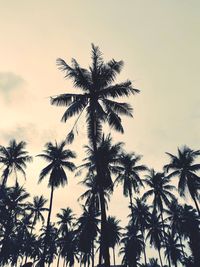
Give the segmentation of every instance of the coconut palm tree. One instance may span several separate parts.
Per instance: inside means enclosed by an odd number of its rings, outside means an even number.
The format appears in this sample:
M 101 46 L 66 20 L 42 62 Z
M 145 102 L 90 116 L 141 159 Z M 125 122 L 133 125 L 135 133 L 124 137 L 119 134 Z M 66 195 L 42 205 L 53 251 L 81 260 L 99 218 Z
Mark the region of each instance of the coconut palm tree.
M 144 244 L 142 236 L 139 232 L 137 227 L 135 225 L 131 224 L 126 227 L 126 233 L 125 233 L 123 238 L 122 238 L 121 242 L 123 245 L 120 250 L 119 255 L 121 255 L 123 256 L 122 260 L 122 264 L 125 266 L 132 267 L 137 267 L 140 259 L 141 253 L 142 253 Z
M 168 257 L 168 254 L 172 263 L 175 267 L 178 267 L 178 263 L 181 263 L 183 259 L 184 256 L 182 252 L 182 246 L 184 246 L 179 243 L 179 238 L 176 234 L 176 232 L 169 232 L 165 234 L 166 238 L 166 243 L 167 247 L 164 247 L 165 251 L 165 256 Z
M 122 149 L 123 143 L 120 142 L 112 145 L 112 139 L 110 135 L 106 136 L 103 135 L 101 142 L 100 141 L 96 154 L 93 147 L 87 146 L 87 158 L 85 159 L 85 163 L 80 167 L 87 168 L 88 172 L 87 177 L 92 175 L 95 183 L 95 189 L 97 189 L 98 197 L 101 208 L 101 235 L 100 242 L 101 240 L 100 247 L 100 265 L 101 263 L 101 258 L 104 254 L 104 261 L 105 259 L 105 254 L 107 255 L 105 251 L 107 246 L 106 237 L 105 233 L 106 221 L 104 220 L 107 216 L 106 215 L 106 200 L 105 202 L 106 192 L 112 193 L 113 188 L 112 175 L 115 175 L 118 171 L 118 165 Z M 99 165 L 102 175 L 100 179 L 97 174 L 95 160 L 97 154 L 100 160 Z M 96 196 L 93 193 L 92 196 Z
M 116 245 L 119 245 L 121 236 L 122 236 L 121 232 L 122 228 L 119 225 L 120 221 L 115 218 L 117 217 L 112 216 L 108 216 L 107 220 L 106 229 L 106 233 L 108 244 L 109 247 L 112 248 L 113 252 L 113 262 L 114 266 L 116 265 L 115 254 L 115 249 Z
M 132 224 L 136 225 L 140 231 L 141 231 L 144 244 L 144 249 L 143 251 L 144 255 L 144 259 L 146 265 L 147 263 L 145 244 L 145 230 L 147 227 L 148 223 L 148 219 L 150 215 L 149 207 L 142 199 L 138 198 L 136 198 L 135 201 L 135 203 L 132 208 L 131 218 Z
M 175 200 L 174 193 L 173 195 L 173 190 L 175 190 L 175 187 L 169 184 L 170 180 L 170 178 L 165 176 L 164 173 L 156 173 L 154 169 L 149 170 L 149 175 L 146 175 L 146 178 L 143 180 L 150 189 L 144 193 L 143 198 L 145 200 L 152 196 L 153 198 L 153 209 L 156 211 L 160 211 L 163 227 L 163 233 L 165 233 L 164 228 L 164 219 L 163 215 L 164 211 L 164 203 L 168 208 L 171 202 L 171 201 Z M 169 267 L 170 267 L 170 259 L 168 256 Z
M 59 220 L 57 222 L 60 227 L 59 226 L 59 230 L 61 231 L 61 233 L 65 231 L 69 231 L 69 230 L 73 223 L 75 219 L 75 215 L 73 213 L 72 209 L 68 207 L 64 209 L 61 209 L 61 212 L 56 215 Z
M 183 234 L 184 234 L 182 230 L 183 222 L 183 207 L 179 205 L 177 200 L 173 200 L 175 201 L 172 201 L 169 207 L 169 209 L 165 210 L 166 214 L 168 215 L 167 219 L 170 223 L 170 225 L 172 232 L 177 233 L 181 246 L 182 253 L 183 257 L 188 257 L 185 252 L 184 250 L 183 239 Z
M 200 154 L 200 150 L 195 151 L 186 146 L 185 145 L 182 149 L 178 148 L 178 155 L 176 156 L 169 153 L 165 153 L 170 157 L 170 163 L 164 166 L 166 172 L 172 171 L 171 172 L 168 177 L 172 177 L 177 176 L 179 180 L 178 184 L 178 188 L 180 195 L 181 196 L 185 196 L 186 190 L 187 188 L 189 191 L 190 195 L 194 202 L 197 210 L 200 216 L 200 211 L 198 203 L 200 186 L 200 177 L 195 173 L 200 170 L 200 164 L 196 163 L 195 164 L 195 160 Z
M 144 165 L 138 165 L 138 163 L 141 159 L 141 156 L 135 155 L 135 153 L 122 153 L 121 157 L 120 158 L 119 175 L 117 177 L 115 181 L 116 184 L 120 183 L 123 184 L 123 193 L 125 197 L 129 196 L 131 212 L 133 208 L 133 204 L 132 200 L 133 192 L 138 193 L 140 189 L 143 185 L 142 181 L 140 177 L 140 172 L 143 171 L 147 170 L 147 167 Z
M 77 234 L 78 244 L 78 248 L 81 253 L 80 262 L 84 262 L 86 265 L 86 262 L 90 263 L 90 258 L 92 261 L 92 266 L 94 267 L 94 256 L 95 242 L 97 235 L 99 231 L 98 225 L 99 221 L 98 217 L 99 213 L 94 210 L 92 206 L 85 208 L 87 207 L 82 206 L 83 210 L 83 214 L 79 217 L 78 222 Z
M 4 167 L 3 173 L 2 176 L 2 186 L 5 186 L 9 175 L 14 172 L 16 180 L 16 184 L 17 182 L 17 172 L 22 173 L 24 177 L 26 177 L 25 172 L 26 164 L 31 161 L 32 161 L 32 157 L 29 156 L 27 151 L 25 150 L 26 144 L 26 142 L 22 141 L 18 143 L 17 143 L 15 139 L 14 139 L 12 140 L 11 140 L 8 147 L 0 146 L 0 162 Z
M 68 149 L 65 149 L 65 142 L 61 142 L 59 145 L 56 141 L 54 145 L 50 142 L 45 145 L 44 153 L 37 155 L 42 158 L 48 162 L 48 165 L 42 170 L 40 174 L 39 181 L 40 183 L 48 174 L 49 176 L 49 180 L 48 184 L 51 189 L 50 201 L 47 222 L 46 236 L 44 240 L 44 247 L 43 254 L 40 265 L 43 267 L 44 265 L 46 253 L 46 245 L 47 247 L 46 241 L 48 238 L 48 230 L 50 223 L 51 214 L 52 210 L 53 198 L 54 189 L 60 186 L 65 186 L 68 180 L 65 170 L 71 171 L 75 171 L 75 166 L 73 162 L 72 162 L 68 160 L 73 159 L 76 157 L 75 153 Z
M 146 239 L 149 239 L 150 245 L 153 245 L 158 251 L 160 261 L 161 265 L 161 267 L 163 267 L 163 264 L 161 255 L 161 251 L 163 236 L 164 235 L 163 230 L 163 226 L 161 218 L 161 215 L 157 216 L 156 212 L 154 210 L 153 213 L 148 217 L 147 234 Z M 164 226 L 166 226 L 165 224 Z
M 192 253 L 193 261 L 193 266 L 191 267 L 195 267 L 200 266 L 200 250 L 199 246 L 200 240 L 200 230 L 199 232 L 200 226 L 200 220 L 198 215 L 193 207 L 186 205 L 184 205 L 182 213 L 182 225 L 181 225 L 184 235 L 188 237 L 189 239 L 189 246 Z
M 74 137 L 75 128 L 79 119 L 84 112 L 86 113 L 87 131 L 90 144 L 91 144 L 95 154 L 95 164 L 98 178 L 103 180 L 104 176 L 100 167 L 100 159 L 97 154 L 97 148 L 102 136 L 102 123 L 107 122 L 111 128 L 123 133 L 123 129 L 121 121 L 120 115 L 126 115 L 132 117 L 132 107 L 128 104 L 114 101 L 115 98 L 132 95 L 139 92 L 139 90 L 133 88 L 130 81 L 123 82 L 118 84 L 113 84 L 118 73 L 120 73 L 123 66 L 123 62 L 112 59 L 106 63 L 104 63 L 101 52 L 98 47 L 92 45 L 92 64 L 88 70 L 81 67 L 74 58 L 72 61 L 72 66 L 68 65 L 63 59 L 58 59 L 57 63 L 60 69 L 65 72 L 65 77 L 72 79 L 75 88 L 79 88 L 84 93 L 68 93 L 59 95 L 51 98 L 51 104 L 56 105 L 68 106 L 61 120 L 65 122 L 71 117 L 77 114 L 78 118 L 68 136 L 68 141 L 72 141 Z M 103 187 L 100 193 L 101 197 L 102 227 L 102 234 L 105 230 L 106 216 L 103 193 Z M 109 249 L 105 248 L 103 254 L 106 266 L 109 266 Z

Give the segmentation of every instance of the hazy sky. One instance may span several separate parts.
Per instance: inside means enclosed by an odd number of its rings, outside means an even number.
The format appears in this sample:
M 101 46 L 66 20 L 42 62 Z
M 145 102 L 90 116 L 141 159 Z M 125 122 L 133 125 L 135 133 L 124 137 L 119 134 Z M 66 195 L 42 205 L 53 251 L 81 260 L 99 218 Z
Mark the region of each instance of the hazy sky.
M 200 67 L 200 0 L 195 0 L 112 0 L 108 1 L 76 0 L 17 0 L 0 0 L 0 104 L 1 108 L 0 141 L 1 145 L 7 145 L 10 138 L 28 141 L 28 149 L 32 155 L 39 154 L 47 141 L 64 139 L 70 128 L 71 121 L 65 125 L 59 121 L 65 109 L 51 106 L 49 102 L 49 96 L 74 90 L 70 81 L 65 81 L 62 74 L 57 68 L 55 62 L 58 57 L 64 58 L 68 63 L 74 56 L 85 68 L 90 64 L 91 43 L 98 45 L 104 54 L 105 60 L 113 58 L 126 61 L 123 73 L 119 77 L 119 81 L 131 79 L 136 87 L 141 89 L 141 94 L 128 100 L 133 104 L 135 111 L 134 119 L 124 119 L 125 134 L 122 136 L 113 132 L 114 139 L 125 141 L 127 149 L 144 155 L 142 162 L 159 170 L 167 160 L 164 151 L 175 153 L 178 146 L 186 144 L 192 148 L 200 149 L 199 133 L 200 129 L 200 95 L 199 91 L 200 79 L 199 71 Z M 60 207 L 71 206 L 77 214 L 81 211 L 76 199 L 85 189 L 75 184 L 82 179 L 69 175 L 69 187 L 55 193 L 54 215 Z M 37 158 L 28 168 L 26 186 L 33 195 L 44 193 L 47 198 L 48 192 L 45 182 L 37 186 L 39 171 L 46 164 Z M 110 204 L 110 213 L 124 221 L 128 212 L 127 208 L 128 200 L 121 197 L 122 190 L 117 189 Z M 85 131 L 80 131 L 79 138 L 73 145 L 73 149 L 80 151 L 87 140 Z M 84 124 L 82 120 L 80 130 Z

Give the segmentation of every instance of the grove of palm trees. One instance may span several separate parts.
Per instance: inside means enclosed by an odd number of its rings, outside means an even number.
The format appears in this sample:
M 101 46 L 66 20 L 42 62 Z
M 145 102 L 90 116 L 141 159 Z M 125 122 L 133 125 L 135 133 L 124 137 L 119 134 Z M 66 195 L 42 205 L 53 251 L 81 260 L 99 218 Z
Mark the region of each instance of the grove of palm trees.
M 126 116 L 130 122 L 134 124 L 133 113 L 133 107 L 129 103 L 131 98 L 136 98 L 140 90 L 135 88 L 131 80 L 116 82 L 125 62 L 112 59 L 105 63 L 100 48 L 92 44 L 91 51 L 91 63 L 88 69 L 81 67 L 75 59 L 69 64 L 61 58 L 57 59 L 58 69 L 62 71 L 65 79 L 72 81 L 72 88 L 66 89 L 66 93 L 50 97 L 50 104 L 54 106 L 62 106 L 61 120 L 66 126 L 67 136 L 63 136 L 62 140 L 48 140 L 36 155 L 31 155 L 27 150 L 27 143 L 23 140 L 16 141 L 15 137 L 7 144 L 0 146 L 1 183 L 0 188 L 0 266 L 12 266 L 19 267 L 31 262 L 33 266 L 71 267 L 76 266 L 92 267 L 97 266 L 154 267 L 200 267 L 200 175 L 200 150 L 195 150 L 185 145 L 178 148 L 176 155 L 163 151 L 168 159 L 160 172 L 145 164 L 139 151 L 128 150 L 122 141 L 114 142 L 115 131 L 125 136 L 129 129 L 124 130 L 122 118 Z M 52 217 L 56 190 L 61 187 L 66 188 L 70 179 L 75 177 L 82 186 L 82 193 L 77 200 L 83 213 L 76 215 L 72 207 L 61 207 L 56 217 Z M 49 199 L 45 198 L 41 192 L 34 196 L 30 196 L 29 188 L 26 187 L 26 171 L 36 158 L 42 161 L 43 166 L 37 179 L 39 186 L 45 179 L 48 183 Z M 117 187 L 121 188 L 122 196 L 127 200 L 126 219 L 126 224 L 119 219 L 117 214 L 111 215 L 109 207 L 112 200 L 112 195 Z M 81 144 L 85 155 L 80 164 L 75 163 L 80 151 L 75 151 L 71 148 L 72 144 L 76 143 L 82 130 L 87 134 L 87 143 Z M 84 120 L 85 128 L 79 126 L 80 119 Z M 21 175 L 25 179 L 23 183 L 18 179 Z M 74 198 L 73 191 L 69 198 Z M 8 184 L 12 177 L 12 184 Z

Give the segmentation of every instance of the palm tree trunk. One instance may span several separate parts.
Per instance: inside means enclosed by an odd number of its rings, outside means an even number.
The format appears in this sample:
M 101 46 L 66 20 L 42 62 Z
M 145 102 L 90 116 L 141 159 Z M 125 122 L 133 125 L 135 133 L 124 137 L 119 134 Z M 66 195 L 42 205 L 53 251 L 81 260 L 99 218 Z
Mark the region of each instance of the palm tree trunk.
M 94 267 L 94 240 L 92 243 L 92 267 Z
M 110 267 L 110 263 L 109 248 L 107 243 L 106 245 L 105 228 L 107 219 L 106 212 L 104 194 L 104 190 L 103 186 L 101 186 L 99 194 L 100 198 L 101 212 L 101 232 L 100 251 L 100 263 L 101 261 L 101 257 L 103 256 L 105 263 L 105 267 Z M 92 130 L 91 128 L 91 136 L 89 136 L 89 138 L 92 143 L 94 152 L 96 169 L 98 179 L 102 181 L 103 179 L 103 170 L 101 170 L 98 157 L 97 142 L 97 138 L 96 134 L 98 130 L 97 129 L 95 114 L 95 103 L 90 103 L 91 109 L 90 118 Z
M 132 192 L 130 188 L 129 189 L 129 194 L 130 206 L 131 210 L 132 220 L 132 222 L 134 218 L 133 209 L 132 195 Z
M 183 254 L 184 260 L 187 256 L 183 248 L 182 238 L 179 230 L 177 229 L 178 234 L 181 246 L 181 249 Z
M 116 265 L 115 254 L 115 247 L 113 247 L 113 261 L 114 267 Z
M 50 222 L 52 207 L 53 201 L 53 196 L 54 188 L 55 187 L 51 186 L 51 191 L 50 200 L 49 211 L 47 221 L 46 231 L 46 235 L 44 239 L 44 246 L 43 253 L 41 258 L 40 267 L 44 267 L 45 265 L 45 259 L 47 246 L 47 242 L 49 234 L 49 230 Z
M 163 210 L 161 206 L 161 213 L 162 225 L 164 238 L 164 242 L 167 252 L 167 257 L 169 265 L 169 267 L 171 267 L 171 263 L 170 258 L 168 251 L 167 245 L 165 237 L 164 225 Z
M 2 187 L 4 188 L 6 185 L 9 173 L 9 167 L 8 167 L 4 170 L 3 175 Z
M 162 258 L 161 259 L 160 247 L 158 250 L 159 256 L 161 267 L 163 267 Z
M 199 215 L 200 217 L 200 211 L 197 200 L 196 201 L 196 197 L 193 197 L 193 200 L 194 202 Z
M 141 233 L 142 231 L 142 236 L 144 244 L 144 250 L 143 248 L 144 257 L 145 265 L 147 265 L 147 261 L 146 252 L 145 239 L 144 234 L 144 230 L 142 226 L 142 230 Z

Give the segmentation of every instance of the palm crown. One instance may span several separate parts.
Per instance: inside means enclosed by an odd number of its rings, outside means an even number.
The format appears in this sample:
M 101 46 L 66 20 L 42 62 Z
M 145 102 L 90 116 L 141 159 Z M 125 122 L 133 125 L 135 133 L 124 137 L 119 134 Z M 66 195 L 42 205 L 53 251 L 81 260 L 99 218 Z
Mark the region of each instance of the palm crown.
M 61 120 L 65 122 L 72 116 L 76 115 L 80 117 L 84 110 L 86 110 L 87 115 L 86 115 L 89 139 L 92 140 L 95 131 L 97 141 L 100 141 L 102 127 L 101 122 L 108 122 L 111 127 L 118 131 L 123 132 L 120 115 L 132 116 L 132 108 L 129 104 L 120 102 L 113 101 L 113 99 L 134 94 L 139 92 L 139 90 L 132 87 L 131 81 L 128 81 L 117 84 L 113 84 L 117 75 L 121 72 L 123 65 L 123 61 L 116 61 L 113 59 L 105 63 L 104 63 L 100 49 L 92 44 L 92 65 L 87 69 L 80 67 L 76 60 L 72 58 L 72 66 L 69 66 L 64 60 L 59 58 L 57 62 L 59 69 L 66 73 L 65 77 L 73 80 L 74 87 L 78 88 L 84 92 L 82 93 L 74 93 L 62 94 L 51 98 L 51 104 L 55 105 L 68 106 Z M 74 130 L 75 124 L 68 136 L 68 140 L 72 141 L 74 137 Z M 94 120 L 96 125 L 94 127 Z

